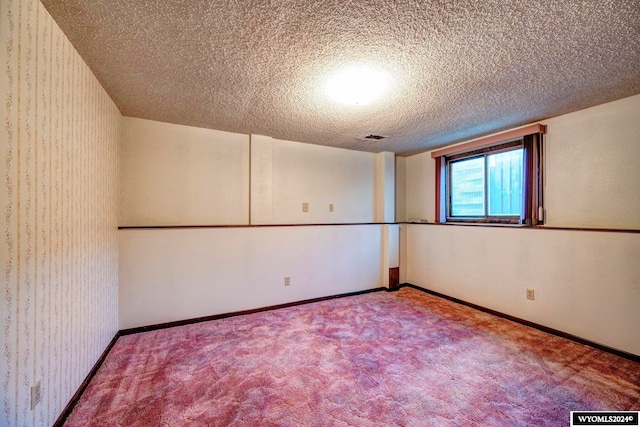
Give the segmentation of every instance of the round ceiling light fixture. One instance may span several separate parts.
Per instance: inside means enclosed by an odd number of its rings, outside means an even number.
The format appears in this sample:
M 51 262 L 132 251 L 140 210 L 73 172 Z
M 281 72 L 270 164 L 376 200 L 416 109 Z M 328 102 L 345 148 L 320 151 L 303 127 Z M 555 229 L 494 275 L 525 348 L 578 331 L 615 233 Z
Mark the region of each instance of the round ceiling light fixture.
M 351 66 L 339 70 L 330 75 L 327 80 L 325 89 L 328 97 L 333 100 L 342 104 L 360 106 L 371 104 L 382 97 L 387 91 L 390 85 L 390 77 L 385 73 L 372 67 L 366 66 Z

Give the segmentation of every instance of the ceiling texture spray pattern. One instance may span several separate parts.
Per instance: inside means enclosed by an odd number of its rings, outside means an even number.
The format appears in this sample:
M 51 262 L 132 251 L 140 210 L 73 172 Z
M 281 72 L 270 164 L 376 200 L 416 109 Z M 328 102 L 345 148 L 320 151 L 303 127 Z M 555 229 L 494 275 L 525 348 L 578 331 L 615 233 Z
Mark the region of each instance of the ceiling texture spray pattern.
M 636 0 L 482 0 L 439 1 L 323 0 L 314 1 L 272 0 L 41 0 L 124 115 L 167 122 L 373 152 L 390 151 L 406 155 L 473 138 L 640 93 L 640 2 Z M 345 67 L 372 67 L 392 78 L 383 97 L 367 105 L 336 103 L 324 90 L 332 74 Z M 364 133 L 390 136 L 378 142 L 360 139 Z

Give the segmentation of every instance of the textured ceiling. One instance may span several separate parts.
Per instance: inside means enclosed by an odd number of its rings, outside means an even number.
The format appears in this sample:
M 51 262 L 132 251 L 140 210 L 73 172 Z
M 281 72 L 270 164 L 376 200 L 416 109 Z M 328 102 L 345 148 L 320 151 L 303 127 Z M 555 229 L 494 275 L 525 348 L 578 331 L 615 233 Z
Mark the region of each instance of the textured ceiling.
M 116 103 L 123 115 L 167 122 L 367 151 L 391 151 L 401 154 L 415 153 L 640 93 L 640 2 L 636 0 L 482 0 L 438 1 L 324 0 L 314 1 L 272 0 L 41 0 Z M 392 89 L 377 104 L 344 106 L 330 101 L 321 90 L 331 72 L 353 64 L 369 64 L 393 76 Z M 367 133 L 390 136 L 379 142 L 357 139 Z

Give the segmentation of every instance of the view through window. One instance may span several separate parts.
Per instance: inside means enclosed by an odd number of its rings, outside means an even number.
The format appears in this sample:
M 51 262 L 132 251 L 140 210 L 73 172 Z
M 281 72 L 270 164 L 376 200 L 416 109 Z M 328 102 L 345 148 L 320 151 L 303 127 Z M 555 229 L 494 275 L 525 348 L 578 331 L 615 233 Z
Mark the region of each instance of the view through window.
M 522 210 L 523 200 L 523 151 L 522 146 L 499 151 L 482 153 L 448 161 L 449 191 L 449 203 L 448 216 L 452 218 L 487 219 L 494 217 L 498 220 L 519 219 Z

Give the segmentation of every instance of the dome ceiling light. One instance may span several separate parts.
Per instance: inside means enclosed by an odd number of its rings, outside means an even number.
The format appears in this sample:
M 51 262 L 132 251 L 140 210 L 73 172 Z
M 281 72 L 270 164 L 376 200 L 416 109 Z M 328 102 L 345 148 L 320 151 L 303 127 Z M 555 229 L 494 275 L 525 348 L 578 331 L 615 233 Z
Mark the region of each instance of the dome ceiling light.
M 364 106 L 369 105 L 381 99 L 389 89 L 390 83 L 390 79 L 388 75 L 380 70 L 366 66 L 351 66 L 337 71 L 330 75 L 326 82 L 325 90 L 328 97 L 335 102 L 346 105 L 359 106 Z

